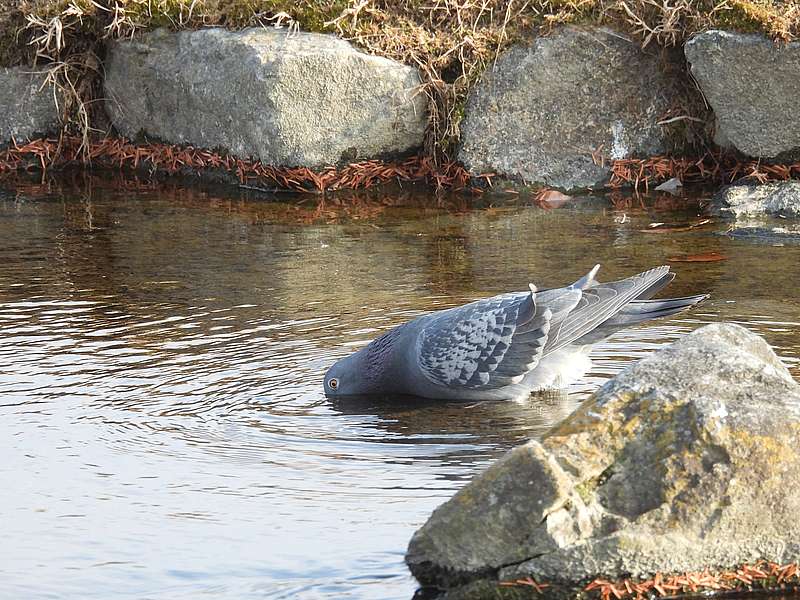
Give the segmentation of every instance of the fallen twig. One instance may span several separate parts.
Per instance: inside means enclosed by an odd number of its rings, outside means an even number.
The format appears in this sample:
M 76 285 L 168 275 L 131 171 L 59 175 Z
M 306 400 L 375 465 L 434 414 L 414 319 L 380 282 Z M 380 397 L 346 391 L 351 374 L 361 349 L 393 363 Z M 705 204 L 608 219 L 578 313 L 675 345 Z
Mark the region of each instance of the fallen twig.
M 317 193 L 342 189 L 364 189 L 390 182 L 420 182 L 429 184 L 439 189 L 464 190 L 479 194 L 492 186 L 495 173 L 471 174 L 457 162 L 438 164 L 428 156 L 420 155 L 397 161 L 369 160 L 352 163 L 338 167 L 330 166 L 315 170 L 305 167 L 282 167 L 266 165 L 260 161 L 242 159 L 199 148 L 156 143 L 137 144 L 122 138 L 106 138 L 90 141 L 83 137 L 64 136 L 59 139 L 41 138 L 22 144 L 15 141 L 5 150 L 0 151 L 0 174 L 19 171 L 57 169 L 72 165 L 95 165 L 109 168 L 142 170 L 151 174 L 199 174 L 204 171 L 217 170 L 234 175 L 242 187 L 261 188 L 270 191 L 313 192 Z M 656 156 L 644 159 L 614 160 L 608 188 L 612 190 L 628 187 L 646 191 L 658 183 L 676 178 L 683 183 L 725 184 L 742 179 L 761 183 L 800 178 L 800 163 L 767 165 L 756 161 L 742 161 L 720 153 L 708 153 L 699 159 Z M 570 197 L 544 188 L 537 196 L 538 200 L 550 206 Z M 516 195 L 514 190 L 498 190 Z
M 245 160 L 194 147 L 152 143 L 138 145 L 121 138 L 107 138 L 87 143 L 80 137 L 63 137 L 59 139 L 36 139 L 21 145 L 14 141 L 10 148 L 0 152 L 0 174 L 19 171 L 56 169 L 72 165 L 89 165 L 115 168 L 144 170 L 150 173 L 181 174 L 198 174 L 206 170 L 220 170 L 236 176 L 242 188 L 263 191 L 321 192 L 342 189 L 364 189 L 392 181 L 429 183 L 438 188 L 457 190 L 481 191 L 474 186 L 479 181 L 489 183 L 493 174 L 486 174 L 473 177 L 460 165 L 451 162 L 438 166 L 429 158 L 417 155 L 397 162 L 371 160 L 351 163 L 341 167 L 332 166 L 314 170 L 304 167 L 277 167 L 264 164 L 257 160 Z
M 626 599 L 641 600 L 652 597 L 673 598 L 694 594 L 718 594 L 731 591 L 746 592 L 757 590 L 797 590 L 800 585 L 800 565 L 793 563 L 782 565 L 772 562 L 760 561 L 752 565 L 743 565 L 728 571 L 713 572 L 708 569 L 701 572 L 692 572 L 676 575 L 664 575 L 658 572 L 651 578 L 645 580 L 596 578 L 582 589 L 592 597 L 597 597 L 603 600 L 622 600 Z M 550 586 L 534 581 L 531 577 L 512 581 L 501 582 L 501 586 L 531 586 L 538 592 Z

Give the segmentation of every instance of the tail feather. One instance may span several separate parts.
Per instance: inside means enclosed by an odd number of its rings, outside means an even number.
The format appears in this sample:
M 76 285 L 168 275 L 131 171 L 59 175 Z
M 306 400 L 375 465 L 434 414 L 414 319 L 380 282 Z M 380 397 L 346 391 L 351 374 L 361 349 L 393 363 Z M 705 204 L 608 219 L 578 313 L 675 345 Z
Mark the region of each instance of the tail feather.
M 560 348 L 574 343 L 600 326 L 606 321 L 612 318 L 628 304 L 640 297 L 642 293 L 648 290 L 669 271 L 669 266 L 660 266 L 622 280 L 595 285 L 581 290 L 576 290 L 571 286 L 566 290 L 572 290 L 581 294 L 580 300 L 561 323 L 555 319 L 545 346 L 545 353 L 550 353 Z
M 593 286 L 597 284 L 596 275 L 600 268 L 600 264 L 596 264 L 587 274 L 578 280 L 569 287 L 572 289 L 585 289 Z
M 662 289 L 672 282 L 675 277 L 675 273 L 667 272 L 659 279 L 642 292 L 636 299 L 637 301 L 642 300 L 646 300 L 651 298 Z
M 594 344 L 608 337 L 621 329 L 653 319 L 674 315 L 695 305 L 708 298 L 707 294 L 693 296 L 652 300 L 648 299 L 632 301 L 625 305 L 620 311 L 591 331 L 573 342 L 576 345 Z

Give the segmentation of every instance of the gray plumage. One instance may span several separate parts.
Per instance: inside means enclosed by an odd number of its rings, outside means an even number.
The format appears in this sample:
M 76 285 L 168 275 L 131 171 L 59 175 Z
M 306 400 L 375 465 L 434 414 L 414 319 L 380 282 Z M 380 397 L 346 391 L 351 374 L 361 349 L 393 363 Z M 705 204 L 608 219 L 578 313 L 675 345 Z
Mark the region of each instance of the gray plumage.
M 658 300 L 649 299 L 675 278 L 666 265 L 612 283 L 599 283 L 595 278 L 598 264 L 586 275 L 568 287 L 538 291 L 531 283 L 529 292 L 507 293 L 423 316 L 388 331 L 357 352 L 335 363 L 325 375 L 324 385 L 327 395 L 402 394 L 445 399 L 515 399 L 524 397 L 534 390 L 563 386 L 582 374 L 589 367 L 588 354 L 591 346 L 621 329 L 655 318 L 672 315 L 701 302 L 707 295 Z

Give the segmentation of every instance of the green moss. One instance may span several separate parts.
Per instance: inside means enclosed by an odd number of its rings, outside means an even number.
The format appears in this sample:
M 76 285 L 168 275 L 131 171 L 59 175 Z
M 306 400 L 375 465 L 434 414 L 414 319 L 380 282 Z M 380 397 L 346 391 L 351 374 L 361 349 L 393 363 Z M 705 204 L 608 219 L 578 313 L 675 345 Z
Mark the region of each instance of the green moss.
M 575 490 L 586 505 L 590 504 L 594 499 L 594 494 L 597 487 L 597 479 L 591 479 L 583 482 L 575 486 Z
M 716 25 L 722 28 L 754 33 L 764 33 L 776 37 L 788 37 L 791 26 L 787 18 L 782 11 L 782 7 L 773 2 L 758 2 L 750 0 L 730 0 L 724 9 L 719 9 L 715 14 L 713 19 Z
M 314 32 L 322 32 L 331 31 L 331 26 L 326 26 L 325 24 L 335 19 L 342 14 L 342 12 L 350 6 L 350 3 L 344 0 L 332 0 L 328 2 L 314 2 L 314 1 L 295 3 L 287 2 L 272 2 L 273 5 L 272 10 L 278 12 L 283 11 L 293 16 L 304 30 Z

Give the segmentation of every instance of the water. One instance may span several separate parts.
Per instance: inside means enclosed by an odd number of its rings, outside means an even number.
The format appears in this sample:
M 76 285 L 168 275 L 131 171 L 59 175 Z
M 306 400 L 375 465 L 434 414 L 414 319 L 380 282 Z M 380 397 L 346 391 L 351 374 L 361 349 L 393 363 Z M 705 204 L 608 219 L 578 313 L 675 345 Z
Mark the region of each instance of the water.
M 436 201 L 424 195 L 353 196 L 344 207 L 332 201 L 271 202 L 204 191 L 91 180 L 79 184 L 6 184 L 0 193 L 0 510 L 0 598 L 411 598 L 416 586 L 401 562 L 408 539 L 433 509 L 495 458 L 569 414 L 587 393 L 629 363 L 703 323 L 731 319 L 764 334 L 799 376 L 800 292 L 795 282 L 800 248 L 758 245 L 717 235 L 726 224 L 662 234 L 647 233 L 649 223 L 685 224 L 697 221 L 697 206 L 676 212 L 669 198 L 634 200 L 616 210 L 603 198 L 551 210 L 530 206 L 473 208 L 463 199 Z M 422 312 L 505 291 L 557 285 L 574 280 L 600 261 L 604 280 L 663 264 L 668 257 L 714 251 L 729 257 L 715 263 L 676 263 L 671 295 L 712 292 L 712 299 L 691 314 L 623 332 L 597 348 L 593 372 L 566 392 L 535 397 L 528 402 L 460 404 L 387 401 L 331 402 L 322 395 L 321 377 L 328 366 L 380 332 Z

